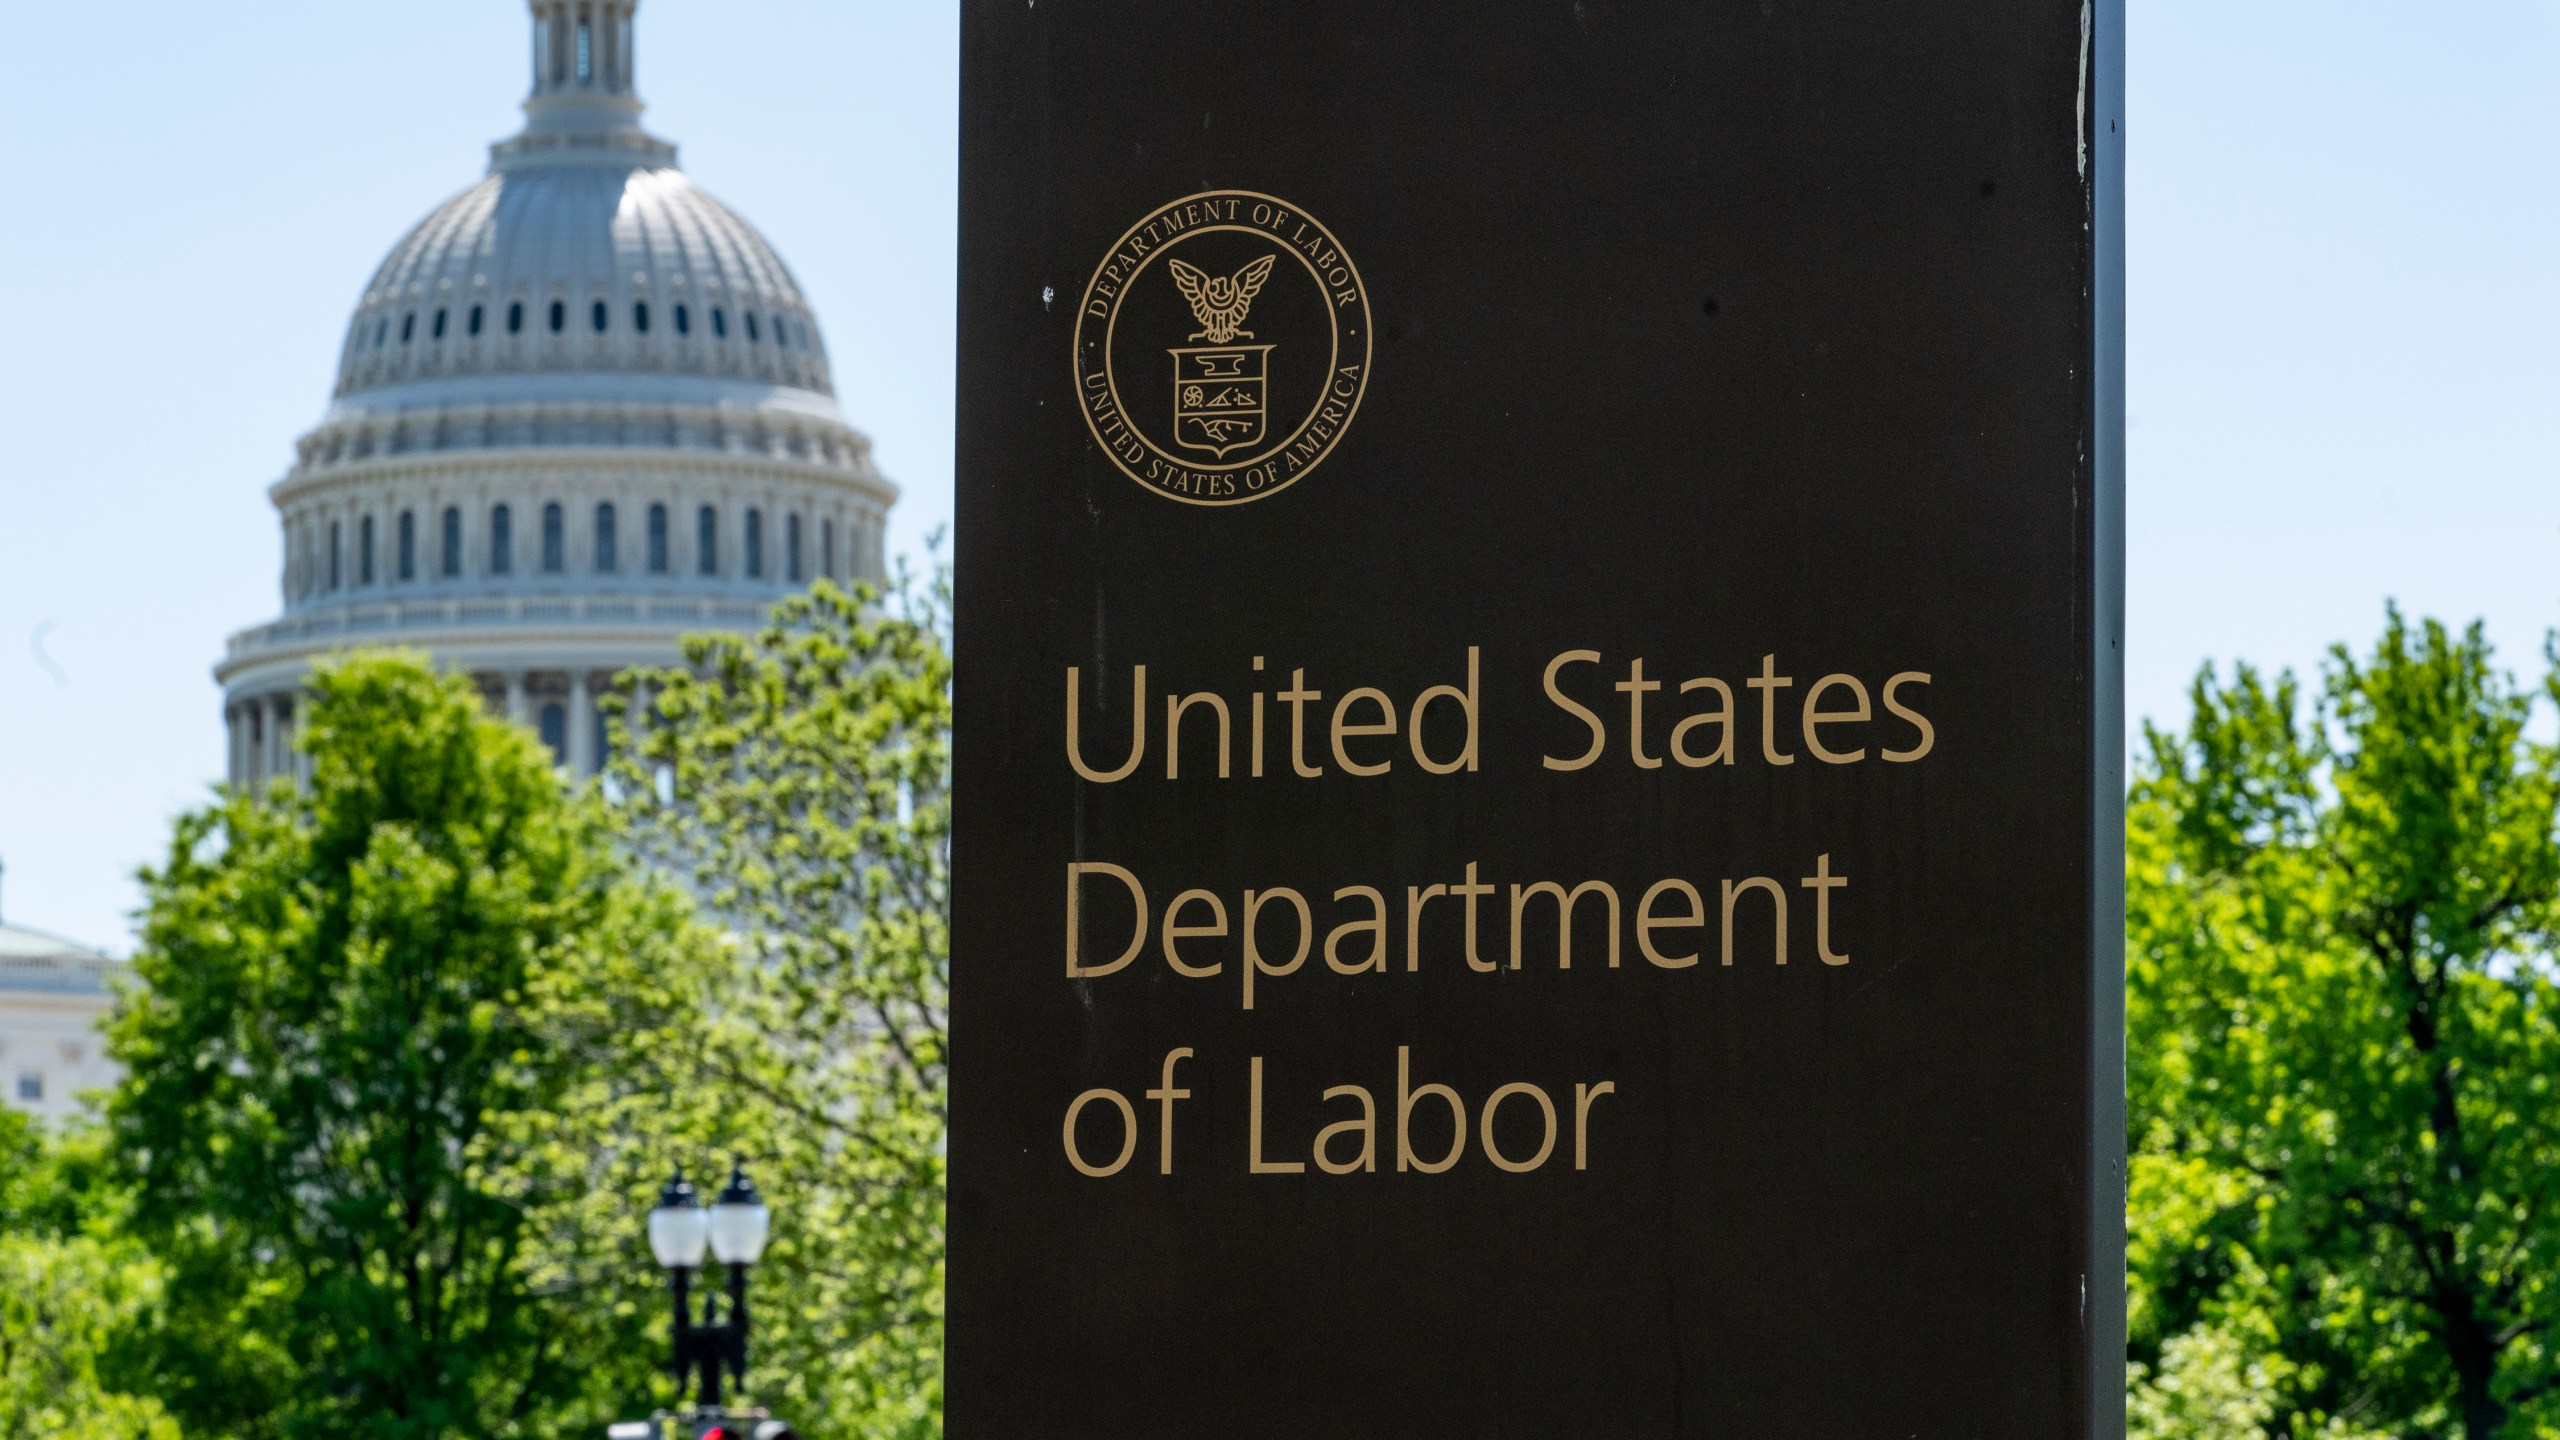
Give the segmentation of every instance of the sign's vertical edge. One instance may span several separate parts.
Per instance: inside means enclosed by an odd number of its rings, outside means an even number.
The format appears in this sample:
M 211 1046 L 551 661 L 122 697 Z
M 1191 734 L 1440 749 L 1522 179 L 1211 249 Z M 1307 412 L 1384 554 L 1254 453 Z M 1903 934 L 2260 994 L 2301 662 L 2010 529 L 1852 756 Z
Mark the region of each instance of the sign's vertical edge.
M 982 5 L 963 0 L 953 15 L 959 73 L 956 96 L 953 336 L 952 369 L 953 477 L 950 531 L 952 692 L 950 804 L 954 815 L 965 815 L 973 799 L 961 685 L 973 673 L 983 648 L 965 640 L 980 628 L 969 623 L 977 592 L 968 558 L 970 492 L 978 470 L 974 436 L 979 427 L 969 383 L 976 346 L 970 263 L 976 236 L 972 155 L 982 123 L 970 94 L 989 20 Z M 949 911 L 945 931 L 950 947 L 946 998 L 946 1075 L 944 1157 L 944 1289 L 940 1434 L 966 1436 L 978 1428 L 972 1387 L 954 1384 L 954 1338 L 967 1320 L 963 1274 L 973 1262 L 968 1243 L 950 1244 L 965 1197 L 955 1193 L 967 1181 L 960 1169 L 961 1096 L 972 1080 L 966 1065 L 948 1063 L 966 1038 L 966 986 L 962 969 L 972 931 L 970 868 L 962 862 L 973 835 L 966 825 L 952 824 L 946 848 Z
M 2088 1355 L 2090 1389 L 2087 1434 L 2094 1440 L 2121 1440 L 2125 1433 L 2126 1283 L 2126 1152 L 2124 894 L 2126 745 L 2124 683 L 2125 551 L 2125 65 L 2123 0 L 2083 0 L 2087 43 L 2084 119 L 2089 170 L 2092 257 L 2091 578 L 2093 584 L 2090 886 L 2090 1089 Z

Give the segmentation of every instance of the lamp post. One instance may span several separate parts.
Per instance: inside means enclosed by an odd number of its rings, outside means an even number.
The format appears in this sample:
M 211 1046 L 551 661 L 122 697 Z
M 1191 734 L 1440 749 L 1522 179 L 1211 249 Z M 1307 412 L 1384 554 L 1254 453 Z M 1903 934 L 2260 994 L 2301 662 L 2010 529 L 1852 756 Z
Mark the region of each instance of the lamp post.
M 704 1410 L 720 1410 L 723 1370 L 742 1388 L 746 1372 L 749 1317 L 746 1299 L 746 1270 L 760 1258 L 770 1231 L 770 1212 L 739 1163 L 733 1163 L 732 1175 L 714 1204 L 706 1210 L 679 1166 L 649 1216 L 649 1239 L 656 1258 L 669 1271 L 673 1298 L 672 1361 L 681 1400 L 684 1385 L 698 1374 L 697 1406 Z M 728 1269 L 729 1317 L 721 1319 L 717 1293 L 705 1294 L 700 1323 L 692 1321 L 689 1302 L 692 1272 L 703 1264 L 706 1250 Z

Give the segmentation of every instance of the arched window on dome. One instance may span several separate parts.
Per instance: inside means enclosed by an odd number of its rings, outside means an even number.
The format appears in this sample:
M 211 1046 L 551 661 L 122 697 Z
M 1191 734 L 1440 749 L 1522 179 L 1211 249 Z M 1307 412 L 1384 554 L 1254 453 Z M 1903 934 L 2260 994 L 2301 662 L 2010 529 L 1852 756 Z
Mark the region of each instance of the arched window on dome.
M 388 327 L 388 316 L 385 315 L 378 320 L 376 332 L 373 343 L 375 348 L 380 349 L 387 343 Z
M 676 332 L 680 335 L 690 335 L 689 309 L 684 303 L 678 303 L 673 308 L 673 319 Z
M 327 565 L 328 589 L 334 592 L 341 587 L 342 526 L 340 521 L 332 520 L 329 527 L 328 561 Z
M 651 574 L 666 574 L 669 568 L 669 515 L 665 504 L 651 504 L 647 519 L 647 568 Z
M 609 309 L 605 301 L 600 300 L 593 302 L 591 312 L 592 328 L 599 333 L 605 332 L 609 323 Z
M 697 565 L 699 574 L 708 577 L 718 575 L 717 513 L 713 506 L 705 505 L 699 508 L 697 516 Z
M 761 510 L 750 508 L 744 516 L 744 566 L 746 577 L 760 579 L 764 576 Z
M 521 333 L 524 317 L 524 307 L 521 301 L 510 302 L 507 318 L 507 330 L 509 334 Z
M 417 317 L 414 311 L 404 315 L 400 339 L 404 345 L 411 343 L 414 337 L 415 325 Z
M 492 507 L 490 518 L 490 573 L 500 575 L 512 573 L 511 512 L 509 505 L 501 503 Z
M 397 532 L 396 574 L 399 581 L 408 582 L 416 579 L 416 518 L 413 511 L 403 510 L 398 517 Z
M 595 568 L 598 573 L 607 574 L 615 573 L 618 566 L 616 513 L 614 505 L 608 502 L 596 506 L 594 521 L 595 531 Z
M 567 733 L 567 715 L 565 706 L 556 701 L 543 704 L 538 714 L 538 729 L 541 740 L 552 752 L 555 764 L 564 764 Z
M 646 334 L 650 327 L 650 314 L 648 304 L 644 301 L 635 301 L 633 307 L 633 322 L 636 333 Z
M 742 312 L 748 339 L 751 343 L 758 342 L 760 338 L 757 319 L 753 312 Z
M 358 567 L 358 585 L 369 587 L 375 583 L 376 573 L 376 524 L 374 516 L 368 515 L 361 518 L 359 528 Z
M 441 521 L 441 574 L 447 578 L 459 578 L 462 570 L 462 531 L 461 516 L 458 507 L 448 506 L 443 513 Z
M 796 584 L 803 580 L 803 528 L 801 515 L 794 513 L 786 516 L 785 531 L 785 549 L 786 577 L 789 582 Z
M 482 333 L 484 316 L 484 306 L 475 303 L 469 311 L 467 321 L 467 333 L 475 338 Z
M 777 348 L 788 348 L 790 344 L 790 334 L 787 318 L 777 313 L 773 318 L 773 327 Z
M 835 525 L 831 517 L 820 521 L 819 573 L 822 578 L 836 579 L 835 550 Z
M 431 330 L 431 338 L 439 341 L 445 337 L 448 321 L 448 311 L 440 307 L 434 314 Z
M 724 308 L 716 307 L 711 311 L 713 330 L 716 338 L 727 339 L 728 330 Z
M 549 328 L 554 333 L 560 333 L 565 329 L 566 313 L 565 302 L 556 300 L 551 303 L 549 313 Z
M 564 517 L 561 505 L 556 502 L 545 503 L 542 513 L 541 566 L 543 573 L 555 574 L 562 573 L 565 568 L 565 554 Z

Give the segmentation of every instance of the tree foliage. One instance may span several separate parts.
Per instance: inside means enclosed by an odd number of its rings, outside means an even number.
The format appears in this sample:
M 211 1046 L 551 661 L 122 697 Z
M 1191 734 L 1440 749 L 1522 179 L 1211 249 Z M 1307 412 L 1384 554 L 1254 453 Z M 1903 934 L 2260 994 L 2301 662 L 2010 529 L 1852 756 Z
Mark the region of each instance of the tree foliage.
M 2407 623 L 2395 610 L 2371 655 L 2335 650 L 2309 703 L 2292 676 L 2200 674 L 2184 734 L 2151 731 L 2129 810 L 2128 938 L 2135 1419 L 2154 1433 L 2510 1437 L 2560 1435 L 2560 1282 L 2560 1001 L 2551 942 L 2560 894 L 2560 756 L 2525 733 L 2535 697 L 2495 670 L 2483 633 Z
M 98 1440 L 178 1440 L 178 1425 L 155 1399 L 135 1393 L 127 1337 L 136 1320 L 162 1294 L 163 1273 L 150 1256 L 121 1229 L 127 1200 L 111 1175 L 98 1132 L 86 1127 L 48 1132 L 19 1112 L 0 1106 L 0 1435 L 46 1437 L 76 1433 Z
M 721 1098 L 692 1131 L 698 1151 L 725 1144 L 745 1153 L 777 1211 L 774 1241 L 756 1276 L 755 1398 L 818 1434 L 939 1435 L 948 961 L 949 661 L 943 640 L 948 590 L 902 584 L 887 597 L 823 584 L 782 604 L 760 634 L 688 638 L 685 668 L 628 676 L 614 791 L 630 845 L 650 861 L 690 877 L 704 915 L 727 928 L 730 960 L 692 1054 L 698 1084 Z
M 371 654 L 318 669 L 305 700 L 310 782 L 223 798 L 180 819 L 163 865 L 144 873 L 147 901 L 134 990 L 113 1017 L 111 1047 L 129 1073 L 107 1107 L 116 1153 L 131 1182 L 133 1228 L 165 1265 L 169 1283 L 139 1344 L 155 1390 L 194 1434 L 416 1437 L 525 1434 L 599 1424 L 648 1388 L 653 1351 L 610 1281 L 641 1263 L 633 1249 L 563 1228 L 609 1162 L 565 1133 L 574 1111 L 623 1088 L 628 1037 L 663 1034 L 684 1006 L 686 920 L 680 897 L 634 880 L 595 805 L 571 795 L 532 736 L 489 718 L 466 681 L 436 677 L 418 657 Z

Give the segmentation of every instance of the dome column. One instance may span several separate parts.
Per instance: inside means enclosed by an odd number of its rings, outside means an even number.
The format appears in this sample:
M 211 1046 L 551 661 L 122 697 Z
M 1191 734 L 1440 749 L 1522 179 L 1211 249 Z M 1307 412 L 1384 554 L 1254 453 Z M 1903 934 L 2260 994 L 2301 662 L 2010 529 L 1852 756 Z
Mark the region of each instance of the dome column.
M 265 697 L 265 752 L 261 779 L 271 781 L 285 775 L 287 760 L 291 753 L 287 731 L 289 711 L 285 697 L 280 694 Z
M 534 34 L 534 98 L 580 92 L 628 97 L 634 92 L 633 20 L 637 0 L 529 0 Z

